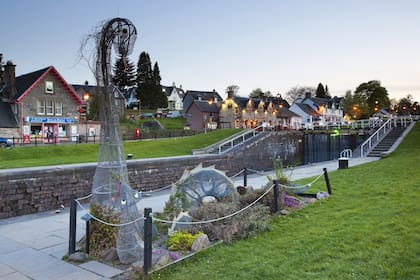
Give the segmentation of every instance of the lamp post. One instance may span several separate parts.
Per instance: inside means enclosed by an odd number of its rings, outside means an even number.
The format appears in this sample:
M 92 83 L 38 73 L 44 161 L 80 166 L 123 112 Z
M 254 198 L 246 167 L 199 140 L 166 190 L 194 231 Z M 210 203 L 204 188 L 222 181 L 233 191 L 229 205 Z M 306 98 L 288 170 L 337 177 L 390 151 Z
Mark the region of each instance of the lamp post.
M 85 126 L 86 142 L 88 142 L 88 116 L 89 104 L 88 102 L 90 97 L 90 93 L 89 92 L 85 92 L 83 96 L 83 100 L 84 100 L 86 104 L 85 119 Z

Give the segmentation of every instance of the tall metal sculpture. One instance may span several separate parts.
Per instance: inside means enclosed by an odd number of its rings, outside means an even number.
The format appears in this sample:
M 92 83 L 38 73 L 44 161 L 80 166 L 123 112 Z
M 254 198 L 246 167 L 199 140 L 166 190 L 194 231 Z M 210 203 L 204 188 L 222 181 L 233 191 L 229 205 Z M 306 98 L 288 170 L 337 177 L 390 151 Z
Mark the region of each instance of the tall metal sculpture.
M 112 48 L 124 58 L 132 52 L 137 35 L 136 27 L 129 20 L 122 18 L 115 18 L 106 22 L 96 35 L 97 53 L 95 74 L 99 91 L 98 96 L 99 110 L 101 122 L 101 137 L 98 163 L 93 180 L 92 191 L 92 204 L 103 209 L 102 213 L 106 213 L 111 217 L 119 216 L 119 223 L 124 225 L 119 227 L 117 242 L 117 250 L 119 258 L 122 263 L 128 263 L 138 260 L 143 256 L 143 246 L 142 233 L 143 223 L 140 212 L 137 206 L 140 196 L 138 192 L 132 189 L 129 185 L 127 167 L 124 150 L 119 127 L 120 111 L 112 82 L 111 61 L 111 54 Z

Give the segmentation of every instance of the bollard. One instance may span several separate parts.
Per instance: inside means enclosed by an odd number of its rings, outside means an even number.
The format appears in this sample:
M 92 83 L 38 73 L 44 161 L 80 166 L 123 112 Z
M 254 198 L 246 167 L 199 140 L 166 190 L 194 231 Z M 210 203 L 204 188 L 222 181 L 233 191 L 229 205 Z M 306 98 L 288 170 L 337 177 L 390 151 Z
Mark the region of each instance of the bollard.
M 86 222 L 86 236 L 85 253 L 88 254 L 90 253 L 90 221 L 92 218 L 92 216 L 88 213 L 87 213 L 80 218 Z
M 324 173 L 324 177 L 326 184 L 329 196 L 330 194 L 331 196 L 332 192 L 329 179 L 328 175 L 327 170 L 326 168 L 323 168 Z
M 70 205 L 70 215 L 69 234 L 69 255 L 75 253 L 76 241 L 76 221 L 77 209 L 76 198 L 75 194 L 71 194 Z
M 144 211 L 144 215 L 145 219 L 144 224 L 144 263 L 143 270 L 144 268 L 144 273 L 147 277 L 149 271 L 151 270 L 152 262 L 152 219 L 151 215 L 152 213 L 152 209 L 150 208 L 145 208 Z
M 243 182 L 244 182 L 243 184 L 246 188 L 247 184 L 247 168 L 244 168 L 243 178 Z
M 277 180 L 273 180 L 274 186 L 273 191 L 274 189 L 274 213 L 280 212 L 278 211 L 280 210 L 279 203 L 279 187 L 278 182 Z

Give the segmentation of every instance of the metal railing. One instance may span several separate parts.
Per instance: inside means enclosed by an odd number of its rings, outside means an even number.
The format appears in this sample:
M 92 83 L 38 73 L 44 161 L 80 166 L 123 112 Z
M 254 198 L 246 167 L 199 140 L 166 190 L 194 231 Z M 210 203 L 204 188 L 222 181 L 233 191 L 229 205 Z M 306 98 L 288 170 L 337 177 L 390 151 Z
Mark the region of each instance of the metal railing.
M 249 139 L 256 136 L 257 135 L 266 130 L 266 127 L 265 127 L 261 125 L 249 130 L 248 130 L 233 138 L 227 140 L 223 142 L 218 145 L 218 153 L 221 154 L 230 150 L 239 145 L 243 143 Z
M 391 131 L 393 126 L 393 121 L 392 123 L 390 118 L 377 130 L 361 145 L 360 152 L 360 156 L 363 157 L 370 151 L 372 150 L 377 143 Z

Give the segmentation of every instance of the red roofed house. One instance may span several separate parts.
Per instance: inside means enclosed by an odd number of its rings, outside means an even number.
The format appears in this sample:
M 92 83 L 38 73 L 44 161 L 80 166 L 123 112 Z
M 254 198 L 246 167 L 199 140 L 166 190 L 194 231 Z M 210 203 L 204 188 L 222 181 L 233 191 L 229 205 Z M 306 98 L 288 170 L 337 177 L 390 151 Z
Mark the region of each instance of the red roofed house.
M 41 69 L 34 72 L 15 77 L 15 65 L 9 60 L 5 66 L 4 77 L 5 86 L 0 93 L 1 98 L 0 103 L 0 136 L 11 138 L 14 137 L 19 138 L 18 143 L 23 139 L 24 144 L 36 139 L 45 143 L 54 142 L 61 140 L 75 141 L 75 135 L 77 135 L 77 126 L 80 115 L 79 111 L 80 107 L 84 102 L 74 90 L 64 79 L 56 69 L 52 66 Z

